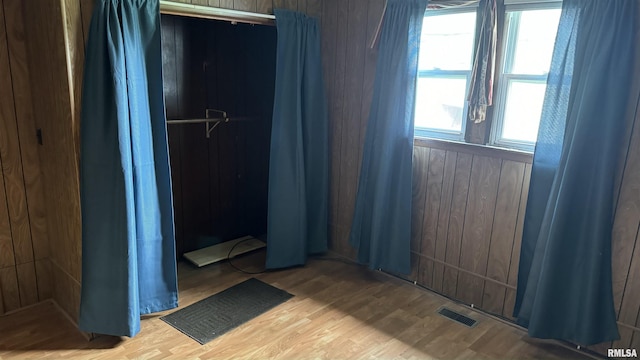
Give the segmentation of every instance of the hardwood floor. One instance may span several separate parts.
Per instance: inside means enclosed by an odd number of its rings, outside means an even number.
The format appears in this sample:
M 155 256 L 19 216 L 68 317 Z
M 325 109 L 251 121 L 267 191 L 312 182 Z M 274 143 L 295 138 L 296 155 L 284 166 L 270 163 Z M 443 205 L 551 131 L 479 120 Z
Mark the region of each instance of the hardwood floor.
M 180 305 L 186 306 L 253 276 L 296 295 L 291 300 L 204 345 L 199 344 L 159 319 L 164 313 L 143 317 L 141 333 L 134 338 L 99 337 L 89 343 L 52 303 L 43 303 L 29 309 L 0 318 L 0 359 L 273 359 L 538 359 L 581 359 L 585 356 L 555 344 L 535 342 L 526 338 L 521 330 L 462 307 L 404 281 L 354 265 L 328 260 L 311 260 L 308 266 L 250 276 L 234 270 L 225 262 L 198 269 L 186 263 L 179 263 Z M 437 314 L 435 310 L 444 305 L 462 312 L 479 321 L 475 328 L 467 328 Z M 264 260 L 264 252 L 259 252 L 233 261 L 238 266 L 254 272 Z

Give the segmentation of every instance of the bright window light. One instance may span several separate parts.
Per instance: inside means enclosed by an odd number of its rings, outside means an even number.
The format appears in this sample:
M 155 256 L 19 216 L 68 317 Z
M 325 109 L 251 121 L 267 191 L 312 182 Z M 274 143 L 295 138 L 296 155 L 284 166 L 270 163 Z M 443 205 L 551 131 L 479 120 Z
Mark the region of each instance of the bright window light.
M 492 143 L 496 145 L 517 148 L 524 150 L 533 150 L 536 141 L 546 88 L 546 81 L 550 66 L 561 9 L 553 9 L 508 11 L 506 15 L 506 34 L 504 44 L 504 60 L 502 66 L 502 71 L 498 79 L 499 89 L 492 138 Z
M 435 11 L 425 16 L 422 32 L 419 56 L 419 74 L 416 97 L 415 127 L 417 136 L 426 136 L 453 139 L 461 139 L 463 134 L 463 120 L 466 116 L 466 91 L 468 86 L 472 63 L 475 36 L 476 18 L 475 8 L 470 11 L 441 13 Z

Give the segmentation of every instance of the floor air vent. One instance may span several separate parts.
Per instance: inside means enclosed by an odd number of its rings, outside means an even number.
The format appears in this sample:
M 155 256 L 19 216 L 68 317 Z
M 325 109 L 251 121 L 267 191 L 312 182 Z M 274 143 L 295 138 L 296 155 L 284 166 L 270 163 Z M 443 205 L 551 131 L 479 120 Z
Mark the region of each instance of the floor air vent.
M 438 310 L 438 314 L 448 318 L 468 327 L 474 327 L 477 323 L 477 321 L 459 313 L 451 310 L 445 307 L 443 307 Z

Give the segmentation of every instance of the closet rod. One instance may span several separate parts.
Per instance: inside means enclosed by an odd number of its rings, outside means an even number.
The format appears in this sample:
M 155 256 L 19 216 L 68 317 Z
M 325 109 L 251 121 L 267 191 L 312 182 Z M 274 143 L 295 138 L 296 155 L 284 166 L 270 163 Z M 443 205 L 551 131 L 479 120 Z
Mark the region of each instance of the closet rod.
M 206 123 L 206 138 L 210 138 L 212 131 L 222 122 L 229 122 L 229 118 L 224 117 L 222 118 L 217 118 L 195 119 L 173 120 L 167 120 L 166 123 L 169 124 L 189 124 Z
M 191 124 L 206 123 L 206 138 L 210 138 L 212 132 L 220 123 L 224 123 L 242 121 L 249 121 L 255 119 L 250 117 L 233 117 L 231 118 L 227 117 L 227 113 L 224 111 L 212 109 L 206 109 L 206 118 L 202 119 L 174 119 L 165 121 L 168 124 Z M 218 114 L 218 117 L 213 117 L 212 113 L 213 114 Z
M 274 15 L 235 10 L 211 7 L 175 2 L 176 1 L 160 0 L 160 12 L 164 14 L 203 18 L 228 21 L 235 23 L 239 22 L 251 24 L 271 25 L 275 25 L 275 17 Z

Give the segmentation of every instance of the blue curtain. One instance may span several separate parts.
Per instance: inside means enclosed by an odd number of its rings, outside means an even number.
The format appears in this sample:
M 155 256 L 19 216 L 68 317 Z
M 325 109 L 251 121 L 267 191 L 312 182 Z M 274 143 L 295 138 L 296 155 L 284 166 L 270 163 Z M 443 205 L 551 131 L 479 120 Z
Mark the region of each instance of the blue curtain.
M 617 339 L 618 333 L 612 293 L 611 248 L 615 167 L 621 154 L 620 146 L 626 122 L 625 113 L 630 96 L 637 22 L 637 0 L 604 1 L 596 0 L 564 0 L 535 153 L 523 235 L 515 313 L 519 324 L 527 327 L 531 337 L 561 339 L 584 345 L 589 345 Z
M 389 0 L 385 12 L 380 37 L 378 58 L 374 83 L 374 93 L 366 132 L 363 156 L 349 243 L 357 249 L 359 261 L 373 268 L 380 268 L 395 273 L 409 274 L 410 270 L 410 248 L 413 150 L 415 93 L 418 64 L 418 51 L 424 14 L 427 0 Z
M 113 335 L 133 336 L 140 330 L 140 315 L 177 307 L 177 285 L 171 185 L 164 109 L 161 64 L 160 17 L 158 0 L 102 0 L 96 2 L 86 50 L 82 104 L 81 139 L 82 269 L 82 287 L 79 326 L 83 331 Z
M 318 20 L 297 12 L 275 9 L 277 25 L 277 59 L 275 93 L 271 139 L 268 204 L 267 257 L 267 268 L 281 268 L 304 264 L 308 254 L 321 253 L 327 251 L 328 201 L 328 120 L 322 73 L 320 46 L 320 34 Z

